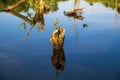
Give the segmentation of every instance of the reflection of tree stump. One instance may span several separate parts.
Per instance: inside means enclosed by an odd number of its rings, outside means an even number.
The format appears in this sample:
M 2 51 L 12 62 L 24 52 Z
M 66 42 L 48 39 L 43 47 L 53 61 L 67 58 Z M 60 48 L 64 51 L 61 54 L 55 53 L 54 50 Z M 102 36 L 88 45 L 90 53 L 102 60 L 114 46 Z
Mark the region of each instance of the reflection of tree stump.
M 63 71 L 65 67 L 65 59 L 64 52 L 63 48 L 59 48 L 61 49 L 53 49 L 53 54 L 51 58 L 52 62 L 52 63 L 57 71 L 60 70 L 62 70 Z

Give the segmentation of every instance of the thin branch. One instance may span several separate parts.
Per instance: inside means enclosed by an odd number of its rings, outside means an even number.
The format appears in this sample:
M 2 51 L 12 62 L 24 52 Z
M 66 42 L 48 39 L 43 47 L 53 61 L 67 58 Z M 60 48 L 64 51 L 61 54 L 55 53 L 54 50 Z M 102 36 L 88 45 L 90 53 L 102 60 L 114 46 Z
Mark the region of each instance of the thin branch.
M 6 12 L 13 15 L 18 17 L 22 19 L 30 24 L 32 23 L 32 21 L 26 17 L 14 11 L 10 10 L 2 10 L 0 11 Z
M 13 5 L 11 5 L 4 9 L 2 10 L 11 10 L 15 8 L 24 2 L 24 0 L 21 0 L 19 1 Z

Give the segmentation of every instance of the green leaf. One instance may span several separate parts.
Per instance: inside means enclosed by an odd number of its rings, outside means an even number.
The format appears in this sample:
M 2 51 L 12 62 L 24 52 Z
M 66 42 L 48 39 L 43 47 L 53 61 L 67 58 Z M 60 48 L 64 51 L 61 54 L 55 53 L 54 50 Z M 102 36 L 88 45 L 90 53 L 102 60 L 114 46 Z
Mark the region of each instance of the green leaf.
M 24 27 L 24 31 L 26 31 L 26 23 L 25 22 L 23 23 Z
M 55 25 L 57 22 L 58 24 L 58 19 L 56 17 L 54 20 Z
M 26 30 L 26 23 L 25 22 L 21 23 L 18 27 L 18 28 L 22 28 L 22 26 L 25 32 Z
M 23 26 L 23 23 L 22 23 L 17 27 L 20 28 Z

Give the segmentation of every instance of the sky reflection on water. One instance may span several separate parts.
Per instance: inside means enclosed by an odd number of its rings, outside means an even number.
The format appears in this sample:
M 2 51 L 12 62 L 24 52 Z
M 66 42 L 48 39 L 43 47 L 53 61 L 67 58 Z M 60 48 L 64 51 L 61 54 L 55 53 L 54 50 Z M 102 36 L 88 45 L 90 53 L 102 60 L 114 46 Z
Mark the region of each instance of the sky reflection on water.
M 27 40 L 27 41 L 24 40 L 27 32 L 30 29 L 31 25 L 27 23 L 26 24 L 26 29 L 24 32 L 23 28 L 18 28 L 19 25 L 24 22 L 23 20 L 15 16 L 8 13 L 2 12 L 0 14 L 0 48 L 0 80 L 55 80 L 86 80 L 90 79 L 93 80 L 119 80 L 120 78 L 120 44 L 120 24 L 119 15 L 118 13 L 116 17 L 116 13 L 114 9 L 105 7 L 102 3 L 95 3 L 94 5 L 90 6 L 85 0 L 81 0 L 80 3 L 80 7 L 85 9 L 84 10 L 84 11 L 81 15 L 85 18 L 82 20 L 78 20 L 64 15 L 64 11 L 74 10 L 73 9 L 74 6 L 73 1 L 75 0 L 68 0 L 70 1 L 60 2 L 58 4 L 58 10 L 54 12 L 50 11 L 48 14 L 44 14 L 44 23 L 45 25 L 43 33 L 41 30 L 38 33 L 37 26 L 33 27 Z M 59 25 L 64 27 L 65 29 L 65 38 L 63 47 L 60 51 L 64 54 L 65 60 L 65 66 L 64 71 L 59 71 L 59 77 L 56 77 L 56 70 L 53 64 L 52 63 L 51 56 L 53 56 L 55 51 L 51 42 L 50 43 L 50 38 L 54 29 L 54 18 L 57 18 L 59 21 Z M 83 28 L 83 24 L 87 24 L 88 27 Z M 29 12 L 33 12 L 35 15 L 35 11 L 30 10 Z M 27 13 L 23 12 L 21 13 L 24 15 Z

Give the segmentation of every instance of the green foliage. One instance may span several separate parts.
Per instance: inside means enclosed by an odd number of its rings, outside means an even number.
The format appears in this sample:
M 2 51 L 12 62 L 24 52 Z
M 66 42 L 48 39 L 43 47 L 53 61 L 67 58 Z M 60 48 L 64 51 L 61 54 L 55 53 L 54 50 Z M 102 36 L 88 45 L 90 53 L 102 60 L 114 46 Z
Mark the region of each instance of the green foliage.
M 13 5 L 19 1 L 20 0 L 0 0 L 0 10 L 1 10 L 11 5 Z M 28 7 L 27 7 L 25 2 L 21 4 L 21 6 L 15 8 L 15 11 L 18 12 L 23 12 L 21 11 L 27 12 L 28 11 Z
M 56 24 L 58 24 L 58 19 L 56 17 L 54 20 L 55 25 Z
M 115 8 L 116 0 L 85 0 L 87 2 L 90 4 L 98 3 L 102 3 L 105 7 L 109 7 L 113 9 Z M 120 2 L 120 0 L 117 0 L 118 1 L 119 4 Z
M 17 6 L 14 10 L 17 12 L 28 12 L 29 8 L 33 8 L 31 9 L 36 10 L 39 6 L 39 4 L 35 4 L 37 3 L 35 2 L 40 0 L 24 0 L 24 4 L 23 2 L 18 8 Z M 45 4 L 47 4 L 51 6 L 52 7 L 52 11 L 57 11 L 58 9 L 58 3 L 62 1 L 69 1 L 67 0 L 43 0 Z M 0 10 L 2 10 L 2 9 L 14 4 L 20 0 L 0 0 Z M 54 4 L 55 4 L 55 5 L 54 6 Z
M 26 30 L 26 23 L 25 22 L 21 23 L 18 27 L 19 28 L 23 28 L 25 32 Z

